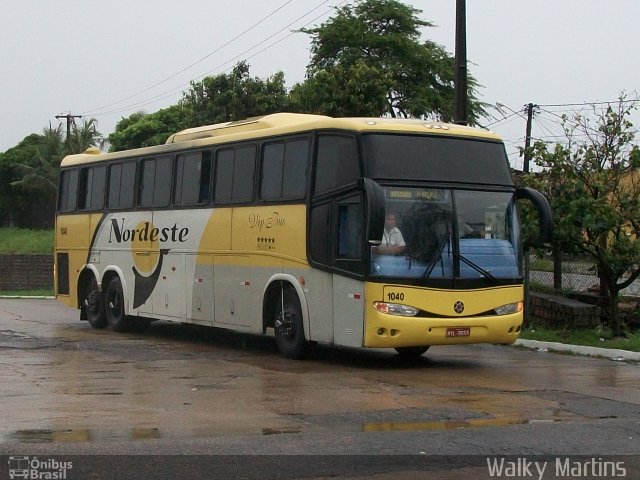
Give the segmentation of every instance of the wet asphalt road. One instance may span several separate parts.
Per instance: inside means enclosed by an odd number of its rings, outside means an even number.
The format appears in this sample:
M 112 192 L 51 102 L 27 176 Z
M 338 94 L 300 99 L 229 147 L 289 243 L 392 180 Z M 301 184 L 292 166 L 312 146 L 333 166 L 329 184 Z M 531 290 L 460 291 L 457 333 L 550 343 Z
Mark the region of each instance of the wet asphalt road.
M 217 455 L 213 457 L 179 457 L 179 471 L 166 478 L 196 478 L 205 464 L 207 471 L 245 472 L 236 478 L 310 478 L 351 477 L 402 478 L 481 478 L 487 467 L 472 466 L 491 455 L 587 455 L 638 455 L 640 451 L 640 365 L 603 359 L 576 357 L 497 346 L 434 347 L 417 361 L 406 363 L 391 352 L 318 346 L 306 361 L 290 361 L 279 356 L 272 337 L 257 337 L 165 322 L 154 323 L 145 334 L 118 334 L 105 330 L 94 330 L 74 311 L 52 300 L 0 299 L 0 455 Z M 113 474 L 115 462 L 101 468 L 97 459 L 88 478 L 141 478 L 145 476 L 129 464 L 125 473 Z M 134 462 L 144 471 L 160 463 L 141 456 Z M 421 476 L 432 468 L 423 459 L 437 459 L 439 476 Z M 248 457 L 242 455 L 260 455 L 260 467 Z M 7 473 L 0 464 L 0 478 Z

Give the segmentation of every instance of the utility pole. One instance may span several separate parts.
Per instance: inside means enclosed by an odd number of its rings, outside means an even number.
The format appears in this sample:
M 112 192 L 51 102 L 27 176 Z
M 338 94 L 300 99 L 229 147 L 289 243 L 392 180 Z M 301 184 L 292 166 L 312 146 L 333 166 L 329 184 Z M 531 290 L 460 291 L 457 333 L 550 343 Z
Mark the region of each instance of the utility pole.
M 66 118 L 66 137 L 65 142 L 67 146 L 67 150 L 70 152 L 69 144 L 71 135 L 71 126 L 72 122 L 74 123 L 76 118 L 82 118 L 82 115 L 73 115 L 69 113 L 65 115 L 56 115 L 55 118 L 58 119 Z
M 467 125 L 468 121 L 467 100 L 467 63 L 466 40 L 466 0 L 456 0 L 456 29 L 455 52 L 454 91 L 455 98 L 454 103 L 454 123 L 462 125 Z
M 531 138 L 532 124 L 534 109 L 536 107 L 533 103 L 529 103 L 525 107 L 527 111 L 527 117 L 524 156 L 523 173 L 525 174 L 529 173 L 531 156 L 530 150 Z M 525 285 L 525 296 L 524 317 L 527 322 L 530 320 L 530 307 L 531 303 L 530 294 L 530 249 L 527 247 L 524 252 L 524 271 L 525 277 L 524 281 Z
M 530 103 L 525 106 L 527 110 L 527 115 L 526 132 L 525 141 L 524 158 L 523 173 L 529 173 L 530 169 L 530 161 L 531 157 L 530 150 L 532 123 L 534 108 L 538 106 L 533 104 L 534 103 Z

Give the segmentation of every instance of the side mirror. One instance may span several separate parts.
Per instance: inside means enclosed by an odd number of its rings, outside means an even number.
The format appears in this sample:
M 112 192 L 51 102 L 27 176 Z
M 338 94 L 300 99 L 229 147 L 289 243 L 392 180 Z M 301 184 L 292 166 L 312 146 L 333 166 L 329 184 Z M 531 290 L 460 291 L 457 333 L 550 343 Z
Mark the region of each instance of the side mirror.
M 379 245 L 383 236 L 385 220 L 385 209 L 384 190 L 379 184 L 372 180 L 367 178 L 361 178 L 361 185 L 365 192 L 365 232 L 368 243 L 373 246 Z
M 518 188 L 515 194 L 517 200 L 525 199 L 531 202 L 538 212 L 540 227 L 540 234 L 533 246 L 540 247 L 550 247 L 553 239 L 553 217 L 551 208 L 547 199 L 543 194 L 536 190 L 528 187 Z

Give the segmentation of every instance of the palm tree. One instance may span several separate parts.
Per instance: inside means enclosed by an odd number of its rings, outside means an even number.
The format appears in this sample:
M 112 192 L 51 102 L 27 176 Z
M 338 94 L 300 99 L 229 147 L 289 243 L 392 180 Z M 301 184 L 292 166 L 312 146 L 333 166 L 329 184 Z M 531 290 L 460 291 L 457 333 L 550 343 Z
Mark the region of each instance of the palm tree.
M 62 127 L 60 124 L 56 129 L 49 125 L 49 128 L 45 128 L 40 138 L 40 144 L 33 162 L 29 164 L 27 163 L 16 163 L 12 164 L 22 175 L 21 179 L 12 183 L 12 185 L 20 186 L 26 190 L 41 192 L 55 197 L 57 190 L 59 165 L 65 153 Z
M 49 125 L 38 138 L 37 147 L 30 160 L 10 164 L 22 178 L 10 184 L 22 191 L 21 195 L 27 200 L 19 214 L 20 218 L 19 223 L 30 228 L 49 228 L 53 226 L 55 214 L 55 203 L 58 185 L 59 165 L 66 152 L 63 133 L 61 125 L 55 128 Z
M 103 148 L 105 139 L 97 129 L 97 121 L 94 117 L 88 120 L 83 121 L 79 128 L 74 121 L 71 134 L 67 140 L 68 144 L 68 149 L 70 154 L 77 153 L 81 153 L 91 147 L 96 147 Z

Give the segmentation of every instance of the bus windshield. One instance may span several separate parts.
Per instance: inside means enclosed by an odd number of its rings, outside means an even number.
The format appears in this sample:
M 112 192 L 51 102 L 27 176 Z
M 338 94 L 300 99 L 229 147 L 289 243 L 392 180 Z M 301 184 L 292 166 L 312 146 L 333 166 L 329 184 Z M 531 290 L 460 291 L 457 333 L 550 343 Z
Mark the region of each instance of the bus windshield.
M 384 187 L 386 217 L 384 234 L 380 245 L 371 248 L 371 272 L 372 276 L 414 278 L 426 281 L 430 279 L 476 279 L 481 278 L 496 282 L 507 279 L 522 278 L 519 227 L 513 192 L 428 188 Z

